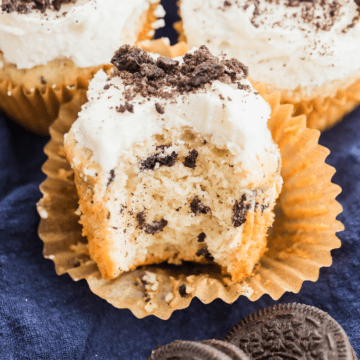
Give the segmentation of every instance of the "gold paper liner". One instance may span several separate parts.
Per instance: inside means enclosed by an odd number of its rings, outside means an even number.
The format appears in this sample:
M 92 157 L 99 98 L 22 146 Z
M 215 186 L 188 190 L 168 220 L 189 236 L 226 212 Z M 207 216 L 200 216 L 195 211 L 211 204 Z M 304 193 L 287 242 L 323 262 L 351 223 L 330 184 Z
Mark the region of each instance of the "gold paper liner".
M 329 129 L 341 121 L 344 117 L 358 106 L 360 105 L 360 78 L 355 80 L 351 85 L 347 85 L 344 87 L 334 85 L 335 88 L 334 95 L 321 95 L 321 88 L 315 95 L 306 95 L 302 94 L 301 89 L 292 93 L 285 91 L 281 91 L 281 104 L 294 104 L 294 110 L 293 115 L 296 116 L 303 114 L 307 116 L 307 127 L 324 131 Z M 265 86 L 267 93 L 278 92 L 278 90 L 271 90 L 271 86 Z M 254 84 L 261 84 L 260 82 L 256 82 L 251 79 L 248 79 Z
M 39 135 L 49 135 L 49 125 L 57 118 L 60 105 L 70 101 L 78 91 L 86 90 L 90 81 L 95 73 L 102 68 L 106 71 L 110 69 L 111 65 L 106 65 L 88 68 L 78 68 L 70 62 L 71 69 L 67 68 L 65 78 L 61 75 L 61 70 L 57 69 L 55 74 L 51 74 L 58 80 L 44 84 L 39 84 L 40 75 L 42 75 L 41 71 L 48 72 L 52 70 L 45 66 L 41 66 L 33 68 L 29 70 L 34 75 L 27 73 L 26 80 L 22 79 L 16 68 L 15 82 L 11 75 L 11 70 L 6 74 L 0 74 L 0 110 L 6 114 L 13 120 L 21 125 L 28 130 Z M 144 15 L 142 28 L 138 36 L 137 42 L 143 41 L 150 38 L 149 33 L 152 29 L 152 25 L 157 18 L 154 14 L 159 2 L 150 5 L 149 9 Z M 0 61 L 2 57 L 0 51 Z
M 44 243 L 44 256 L 54 261 L 57 275 L 67 273 L 75 280 L 86 279 L 92 291 L 116 307 L 130 309 L 136 317 L 141 318 L 152 314 L 162 319 L 168 319 L 173 311 L 188 307 L 193 297 L 198 297 L 203 303 L 209 303 L 218 297 L 228 303 L 234 302 L 241 294 L 253 301 L 268 293 L 273 299 L 278 299 L 287 291 L 298 293 L 304 280 L 317 281 L 319 274 L 319 268 L 332 264 L 331 250 L 340 247 L 340 242 L 335 233 L 344 229 L 343 225 L 335 218 L 343 209 L 335 199 L 342 189 L 330 181 L 336 170 L 324 162 L 330 151 L 318 144 L 319 131 L 306 128 L 306 119 L 305 115 L 292 117 L 293 105 L 280 105 L 280 94 L 267 94 L 264 85 L 258 85 L 257 89 L 271 105 L 272 115 L 268 123 L 274 140 L 280 148 L 282 157 L 282 175 L 284 182 L 283 189 L 277 202 L 274 226 L 269 233 L 268 250 L 262 258 L 252 277 L 241 283 L 234 283 L 216 267 L 190 264 L 179 266 L 162 265 L 146 266 L 124 274 L 113 280 L 107 281 L 103 280 L 95 262 L 90 259 L 86 246 L 87 240 L 81 236 L 81 227 L 76 210 L 78 206 L 78 197 L 73 179 L 73 172 L 65 157 L 63 142 L 63 137 L 76 119 L 81 106 L 86 102 L 86 92 L 83 90 L 76 93 L 72 101 L 61 106 L 59 116 L 50 128 L 51 139 L 44 149 L 49 158 L 42 168 L 47 177 L 40 187 L 43 197 L 38 204 L 38 210 L 41 217 L 39 235 Z M 157 289 L 152 291 L 141 281 L 145 274 L 156 274 Z M 184 283 L 186 287 L 187 297 L 180 296 L 179 287 Z

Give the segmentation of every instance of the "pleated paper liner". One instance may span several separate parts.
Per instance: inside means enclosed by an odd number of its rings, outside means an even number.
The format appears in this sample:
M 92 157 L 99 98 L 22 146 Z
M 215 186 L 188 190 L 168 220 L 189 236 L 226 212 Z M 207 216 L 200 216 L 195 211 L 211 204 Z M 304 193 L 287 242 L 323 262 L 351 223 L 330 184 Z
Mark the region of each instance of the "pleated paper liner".
M 273 299 L 278 299 L 287 291 L 298 293 L 305 280 L 317 281 L 319 274 L 319 269 L 332 263 L 331 250 L 341 246 L 335 232 L 343 230 L 343 225 L 335 217 L 343 210 L 335 198 L 340 192 L 340 188 L 330 182 L 335 170 L 324 162 L 330 151 L 318 144 L 319 131 L 306 128 L 306 116 L 292 117 L 293 105 L 280 105 L 280 94 L 267 95 L 264 86 L 258 86 L 257 90 L 261 92 L 272 107 L 272 116 L 268 123 L 274 140 L 280 148 L 282 156 L 282 175 L 284 182 L 282 193 L 277 201 L 275 223 L 268 236 L 268 250 L 262 258 L 252 277 L 241 283 L 234 283 L 215 266 L 203 266 L 196 264 L 184 264 L 180 266 L 162 265 L 146 266 L 124 274 L 111 281 L 103 281 L 95 262 L 90 259 L 86 246 L 87 240 L 81 236 L 81 228 L 77 214 L 78 198 L 73 178 L 73 172 L 65 157 L 63 144 L 64 134 L 68 132 L 86 98 L 85 90 L 77 92 L 72 101 L 61 106 L 58 118 L 50 128 L 51 139 L 45 148 L 48 159 L 42 168 L 47 177 L 40 187 L 43 197 L 37 206 L 41 219 L 38 233 L 44 243 L 44 256 L 54 261 L 57 275 L 68 273 L 74 280 L 86 279 L 92 292 L 103 298 L 116 307 L 130 309 L 138 319 L 152 314 L 163 319 L 169 318 L 173 311 L 185 308 L 189 305 L 193 297 L 198 297 L 203 303 L 209 303 L 218 297 L 228 303 L 233 303 L 241 294 L 253 301 L 268 293 Z
M 17 70 L 15 65 L 8 64 L 4 61 L 0 50 L 0 61 L 4 62 L 5 68 L 0 69 L 0 110 L 6 114 L 13 120 L 21 125 L 28 130 L 39 135 L 48 135 L 50 124 L 57 118 L 60 105 L 70 101 L 78 91 L 87 90 L 89 82 L 95 73 L 100 69 L 108 70 L 111 66 L 106 65 L 88 68 L 78 68 L 69 60 L 55 60 L 51 62 L 46 66 L 38 66 L 28 70 Z M 141 29 L 139 33 L 137 41 L 144 41 L 153 37 L 154 32 L 152 25 L 157 19 L 154 14 L 159 2 L 152 4 L 141 20 Z M 48 73 L 51 80 L 46 82 L 47 78 Z M 42 83 L 39 79 L 43 77 Z
M 281 104 L 294 104 L 294 110 L 293 115 L 296 116 L 303 114 L 307 116 L 307 127 L 324 131 L 329 129 L 341 121 L 344 117 L 358 106 L 360 105 L 360 78 L 355 78 L 351 83 L 347 82 L 346 85 L 329 84 L 324 86 L 324 93 L 321 88 L 313 94 L 307 95 L 303 94 L 300 89 L 298 89 L 292 93 L 285 91 L 281 91 Z M 277 88 L 272 91 L 270 87 L 266 87 L 268 93 L 273 92 L 278 92 Z M 253 84 L 259 84 L 261 83 L 249 79 Z M 333 87 L 330 95 L 328 89 Z
M 64 81 L 54 84 L 48 84 L 40 86 L 35 86 L 29 90 L 22 84 L 15 85 L 11 80 L 0 80 L 0 110 L 6 114 L 13 120 L 21 125 L 28 130 L 39 135 L 48 135 L 48 129 L 50 125 L 58 115 L 60 105 L 71 100 L 78 91 L 86 90 L 90 81 L 95 73 L 100 69 L 108 70 L 111 66 L 107 65 L 100 67 L 90 68 L 80 72 L 75 77 L 71 76 L 71 81 Z

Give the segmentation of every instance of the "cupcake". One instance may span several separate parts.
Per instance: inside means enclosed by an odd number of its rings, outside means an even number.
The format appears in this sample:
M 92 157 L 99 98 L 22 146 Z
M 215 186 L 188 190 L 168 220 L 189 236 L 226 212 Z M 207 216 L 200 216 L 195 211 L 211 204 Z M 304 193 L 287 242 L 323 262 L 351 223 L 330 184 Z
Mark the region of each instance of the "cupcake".
M 112 57 L 114 68 L 110 76 L 102 70 L 95 75 L 89 86 L 87 100 L 66 137 L 65 146 L 66 156 L 74 171 L 79 200 L 80 223 L 87 238 L 90 257 L 95 261 L 104 279 L 109 280 L 144 265 L 167 263 L 178 265 L 184 262 L 216 265 L 236 283 L 250 276 L 266 248 L 267 231 L 274 219 L 273 208 L 282 186 L 280 153 L 267 126 L 272 109 L 246 79 L 248 70 L 240 61 L 213 56 L 204 45 L 180 58 L 171 59 L 152 55 L 138 48 L 124 45 Z
M 134 43 L 151 38 L 154 34 L 154 29 L 163 26 L 164 11 L 157 0 L 135 0 L 131 2 L 120 0 L 97 1 L 93 0 L 64 0 L 48 1 L 2 0 L 0 10 L 0 109 L 28 129 L 40 134 L 47 134 L 50 123 L 56 118 L 60 104 L 69 101 L 79 89 L 86 89 L 93 74 L 101 68 L 107 69 L 108 60 L 118 48 L 119 44 Z
M 254 0 L 180 0 L 180 11 L 182 18 L 182 26 L 178 27 L 187 40 L 189 48 L 205 44 L 216 54 L 224 53 L 231 57 L 240 58 L 246 63 L 251 63 L 250 79 L 254 83 L 260 82 L 266 85 L 268 92 L 281 92 L 281 103 L 294 103 L 294 115 L 306 113 L 309 127 L 323 130 L 335 124 L 347 113 L 360 104 L 360 49 L 355 46 L 360 40 L 360 2 L 356 0 L 321 0 L 309 1 L 287 0 L 282 1 Z

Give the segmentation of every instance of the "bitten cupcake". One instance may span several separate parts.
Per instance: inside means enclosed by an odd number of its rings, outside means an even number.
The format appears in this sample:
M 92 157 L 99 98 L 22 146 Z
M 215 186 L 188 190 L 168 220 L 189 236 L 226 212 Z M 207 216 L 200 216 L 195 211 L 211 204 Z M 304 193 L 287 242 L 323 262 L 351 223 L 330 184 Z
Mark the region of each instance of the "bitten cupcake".
M 54 1 L 2 0 L 0 11 L 0 109 L 12 118 L 32 131 L 42 134 L 48 133 L 48 126 L 56 118 L 60 104 L 71 100 L 78 89 L 86 89 L 93 74 L 101 68 L 108 69 L 107 63 L 120 44 L 129 43 L 133 44 L 153 37 L 155 28 L 163 26 L 164 11 L 158 0 L 136 0 L 132 1 L 118 0 L 99 1 L 95 0 L 58 0 Z
M 360 104 L 360 49 L 356 45 L 360 40 L 360 2 L 356 0 L 323 0 L 307 1 L 289 0 L 279 1 L 261 0 L 257 1 L 249 0 L 180 0 L 180 9 L 182 20 L 182 30 L 190 48 L 205 44 L 216 54 L 224 53 L 231 57 L 240 58 L 246 63 L 252 63 L 250 76 L 252 83 L 263 82 L 271 92 L 281 91 L 283 103 L 294 103 L 294 115 L 305 113 L 308 118 L 308 126 L 323 130 L 335 124 L 347 113 Z
M 140 49 L 126 45 L 118 50 L 112 60 L 115 67 L 111 76 L 100 70 L 89 85 L 88 98 L 66 138 L 65 147 L 67 158 L 74 170 L 79 202 L 80 223 L 89 242 L 88 248 L 91 257 L 97 264 L 104 279 L 111 279 L 142 265 L 163 263 L 180 264 L 184 261 L 206 264 L 216 264 L 236 282 L 248 277 L 266 249 L 266 234 L 274 219 L 273 208 L 282 186 L 280 153 L 273 141 L 267 123 L 272 109 L 246 79 L 248 68 L 239 61 L 213 56 L 204 45 L 180 58 L 173 59 L 153 56 Z

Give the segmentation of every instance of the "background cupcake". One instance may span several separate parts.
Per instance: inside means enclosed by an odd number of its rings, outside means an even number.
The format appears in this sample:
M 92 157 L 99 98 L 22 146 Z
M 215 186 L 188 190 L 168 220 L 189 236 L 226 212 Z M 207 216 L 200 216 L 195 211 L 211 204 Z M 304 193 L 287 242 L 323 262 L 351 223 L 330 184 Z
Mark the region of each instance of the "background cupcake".
M 308 115 L 308 126 L 322 130 L 334 124 L 360 103 L 360 48 L 353 46 L 360 41 L 360 4 L 353 0 L 298 1 L 292 0 L 277 2 L 262 0 L 257 1 L 249 0 L 228 1 L 218 0 L 180 0 L 183 32 L 190 48 L 204 43 L 215 53 L 225 52 L 230 57 L 241 58 L 246 63 L 252 63 L 250 77 L 253 82 L 261 82 L 267 85 L 269 91 L 282 91 L 282 102 L 289 102 L 295 104 L 295 114 L 304 113 Z
M 1 4 L 0 17 L 0 109 L 29 129 L 38 133 L 47 133 L 49 125 L 57 115 L 59 104 L 70 100 L 78 89 L 86 89 L 90 78 L 101 66 L 106 69 L 105 64 L 121 43 L 133 43 L 153 37 L 154 29 L 163 26 L 163 21 L 164 11 L 157 0 L 136 0 L 131 2 L 120 0 L 99 1 L 95 0 L 49 1 L 40 2 L 36 1 L 3 0 Z

